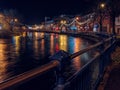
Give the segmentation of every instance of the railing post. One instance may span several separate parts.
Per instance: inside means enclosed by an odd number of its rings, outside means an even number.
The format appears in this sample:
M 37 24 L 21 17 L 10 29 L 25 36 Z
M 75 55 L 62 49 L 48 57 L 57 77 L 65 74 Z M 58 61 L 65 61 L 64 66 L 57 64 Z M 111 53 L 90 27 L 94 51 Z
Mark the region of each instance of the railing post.
M 64 72 L 64 66 L 67 60 L 68 60 L 69 55 L 70 54 L 62 50 L 61 50 L 55 54 L 49 58 L 51 59 L 49 60 L 58 60 L 60 63 L 58 67 L 56 69 L 56 88 L 55 86 L 54 90 L 63 90 L 64 89 L 65 79 L 63 74 Z
M 103 73 L 104 67 L 104 56 L 103 52 L 105 47 L 104 46 L 104 40 L 102 40 L 102 43 L 99 48 L 99 51 L 101 55 L 100 54 L 99 67 L 99 77 L 101 78 Z
M 112 45 L 114 39 L 113 35 L 111 35 L 112 39 L 110 41 L 111 43 L 110 44 Z

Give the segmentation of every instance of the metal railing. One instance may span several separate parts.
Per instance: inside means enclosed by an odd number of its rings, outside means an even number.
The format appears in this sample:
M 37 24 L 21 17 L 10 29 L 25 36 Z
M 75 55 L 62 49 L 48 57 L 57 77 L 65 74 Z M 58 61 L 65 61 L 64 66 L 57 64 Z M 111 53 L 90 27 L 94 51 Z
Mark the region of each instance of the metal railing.
M 2 83 L 0 85 L 0 90 L 3 90 L 9 88 L 9 87 L 24 83 L 25 82 L 38 76 L 48 71 L 49 70 L 50 70 L 58 66 L 59 64 L 58 60 L 53 60 L 55 61 L 52 61 L 49 63 L 42 66 L 38 68 L 36 68 L 30 71 L 24 73 L 16 76 L 12 78 L 8 79 Z
M 110 64 L 111 60 L 110 55 L 113 50 L 112 46 L 110 45 L 106 47 L 103 49 L 105 50 L 101 49 L 102 51 L 99 52 L 101 53 L 97 53 L 95 57 L 90 60 L 90 62 L 89 62 L 85 65 L 72 76 L 66 80 L 64 88 L 64 90 L 97 90 L 97 87 L 101 79 L 104 74 L 104 72 L 107 66 Z M 113 42 L 112 45 L 114 46 L 113 44 L 116 42 Z
M 53 60 L 53 61 L 40 67 L 24 73 L 9 79 L 0 84 L 0 90 L 3 90 L 23 83 L 40 75 L 54 68 L 58 68 L 56 69 L 57 75 L 57 81 L 56 79 L 57 84 L 54 90 L 95 90 L 104 73 L 105 68 L 107 67 L 110 62 L 110 55 L 114 48 L 115 42 L 115 38 L 116 37 L 112 36 L 111 37 L 99 42 L 94 45 L 92 45 L 78 52 L 71 54 L 71 55 L 64 51 L 60 51 L 54 55 L 49 58 Z M 95 57 L 86 64 L 79 70 L 74 74 L 66 80 L 65 81 L 63 76 L 62 78 L 63 74 L 62 76 L 64 70 L 62 69 L 64 69 L 62 65 L 65 60 L 68 59 L 72 59 L 92 49 L 96 49 L 100 52 L 96 54 Z M 104 44 L 109 43 L 106 45 Z
M 66 80 L 65 81 L 61 86 L 59 85 L 54 89 L 57 90 L 96 90 L 97 87 L 104 74 L 104 72 L 107 66 L 110 64 L 111 60 L 110 54 L 111 54 L 114 49 L 115 45 L 116 45 L 115 42 L 115 38 L 114 36 L 109 38 L 108 38 L 103 41 L 100 42 L 94 45 L 87 47 L 87 48 L 75 53 L 70 55 L 70 59 L 72 59 L 92 49 L 98 49 L 99 53 L 96 54 L 95 57 L 86 64 L 74 74 Z M 60 77 L 58 78 L 63 78 L 61 77 Z M 106 44 L 107 42 L 107 46 Z

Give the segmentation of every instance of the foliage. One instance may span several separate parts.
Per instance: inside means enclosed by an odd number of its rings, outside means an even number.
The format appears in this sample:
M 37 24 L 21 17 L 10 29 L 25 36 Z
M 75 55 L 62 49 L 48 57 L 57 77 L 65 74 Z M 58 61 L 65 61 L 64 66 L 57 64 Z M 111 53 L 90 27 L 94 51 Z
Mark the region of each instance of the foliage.
M 4 28 L 6 30 L 10 28 L 10 26 L 6 19 L 6 18 L 3 13 L 0 13 L 0 24 L 3 30 Z
M 0 19 L 0 23 L 3 27 L 3 29 L 9 30 L 13 31 L 14 26 L 16 25 L 20 25 L 21 24 L 20 21 L 21 23 L 20 19 L 21 21 L 21 16 L 18 12 L 18 11 L 14 9 L 10 9 L 8 10 L 3 10 L 3 12 L 1 12 L 0 16 L 1 14 Z

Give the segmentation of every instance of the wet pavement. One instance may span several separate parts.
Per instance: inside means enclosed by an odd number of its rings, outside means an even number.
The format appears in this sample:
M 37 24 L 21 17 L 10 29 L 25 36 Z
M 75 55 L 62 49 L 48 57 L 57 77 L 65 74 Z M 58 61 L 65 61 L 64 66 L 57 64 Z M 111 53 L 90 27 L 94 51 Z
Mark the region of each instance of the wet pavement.
M 117 46 L 115 50 L 112 54 L 111 57 L 112 57 L 112 61 L 111 65 L 107 67 L 105 74 L 102 81 L 99 86 L 98 89 L 99 90 L 120 90 L 120 47 L 119 43 L 120 45 L 120 41 L 118 44 L 117 42 Z

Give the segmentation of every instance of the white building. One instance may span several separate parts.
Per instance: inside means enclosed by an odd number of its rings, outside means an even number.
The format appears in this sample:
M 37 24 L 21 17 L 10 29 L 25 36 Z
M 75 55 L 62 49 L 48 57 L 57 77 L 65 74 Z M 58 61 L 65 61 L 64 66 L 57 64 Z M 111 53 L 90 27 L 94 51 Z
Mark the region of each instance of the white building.
M 120 34 L 120 16 L 118 16 L 117 18 L 116 16 L 115 23 L 116 27 L 115 28 L 116 34 Z

